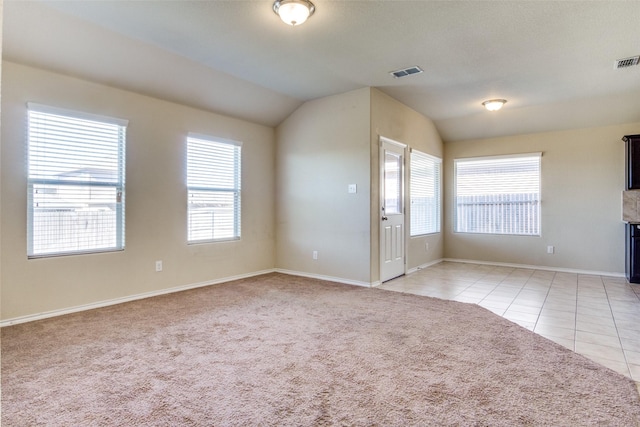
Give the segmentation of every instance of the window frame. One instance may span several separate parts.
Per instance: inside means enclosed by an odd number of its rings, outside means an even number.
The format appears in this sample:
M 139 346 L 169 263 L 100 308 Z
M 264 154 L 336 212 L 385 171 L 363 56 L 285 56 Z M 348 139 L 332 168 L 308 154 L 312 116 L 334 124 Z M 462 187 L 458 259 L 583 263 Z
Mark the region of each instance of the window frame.
M 452 228 L 454 233 L 463 234 L 478 234 L 508 236 L 535 237 L 540 237 L 542 233 L 541 226 L 542 206 L 542 152 L 525 153 L 491 156 L 483 156 L 454 159 L 452 208 L 453 216 L 453 224 Z M 526 158 L 536 159 L 537 165 L 537 193 L 537 199 L 523 202 L 533 202 L 536 210 L 535 217 L 536 221 L 533 226 L 534 231 L 530 233 L 499 232 L 494 229 L 490 231 L 480 231 L 476 230 L 468 231 L 459 229 L 459 223 L 458 218 L 459 214 L 458 209 L 459 205 L 458 200 L 458 165 L 461 163 L 470 163 L 476 161 L 502 161 L 510 159 L 528 159 Z
M 242 142 L 218 137 L 191 132 L 189 132 L 186 139 L 185 160 L 185 182 L 187 189 L 187 245 L 234 241 L 241 240 L 242 208 Z M 232 236 L 200 238 L 192 238 L 192 214 L 190 202 L 193 191 L 209 193 L 233 193 L 233 229 Z M 208 185 L 190 185 L 190 148 L 192 140 L 204 143 L 233 148 L 234 157 L 233 162 L 233 181 L 234 183 L 232 187 L 219 187 Z M 211 228 L 210 232 L 214 235 L 215 229 Z
M 409 157 L 409 221 L 409 237 L 413 238 L 441 233 L 442 214 L 441 216 L 442 206 L 442 159 L 415 149 L 411 149 Z M 414 235 L 414 220 L 416 220 L 416 215 L 414 215 L 414 202 L 412 189 L 414 184 L 413 169 L 414 171 L 414 154 L 417 158 L 422 157 L 422 161 L 432 162 L 429 166 L 433 168 L 434 173 L 433 180 L 433 187 L 434 197 L 436 204 L 432 213 L 435 217 L 435 227 L 422 232 L 422 229 Z
M 26 142 L 25 146 L 26 156 L 27 204 L 27 258 L 32 259 L 123 251 L 125 247 L 125 241 L 126 145 L 128 120 L 45 105 L 33 102 L 27 102 L 26 127 Z M 58 189 L 67 187 L 114 188 L 116 197 L 115 204 L 115 223 L 114 234 L 115 242 L 114 246 L 52 251 L 48 252 L 35 252 L 35 241 L 37 237 L 34 228 L 34 187 L 38 185 L 57 185 Z M 32 152 L 36 150 L 32 145 L 32 137 L 36 132 L 32 122 L 38 119 L 33 115 L 44 115 L 61 117 L 66 119 L 93 122 L 103 126 L 108 125 L 117 126 L 116 169 L 116 181 L 100 180 L 92 177 L 88 180 L 57 179 L 37 177 L 37 170 L 31 168 Z M 58 149 L 68 148 L 68 144 L 61 143 Z M 91 154 L 94 161 L 97 156 L 95 152 Z M 64 130 L 63 126 L 58 130 Z M 53 128 L 50 132 L 56 132 Z

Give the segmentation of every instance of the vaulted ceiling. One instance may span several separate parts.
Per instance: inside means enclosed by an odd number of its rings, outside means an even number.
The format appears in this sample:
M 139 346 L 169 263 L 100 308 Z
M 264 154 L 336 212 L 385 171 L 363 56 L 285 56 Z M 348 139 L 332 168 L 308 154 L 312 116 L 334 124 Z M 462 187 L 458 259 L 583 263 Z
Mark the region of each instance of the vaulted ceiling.
M 640 121 L 640 65 L 616 70 L 614 60 L 640 55 L 640 1 L 382 1 L 314 0 L 317 12 L 304 24 L 298 27 L 285 26 L 272 11 L 272 0 L 183 1 L 4 1 L 3 55 L 6 59 L 68 74 L 276 127 L 304 101 L 365 87 L 375 87 L 434 120 L 444 140 L 448 141 Z M 508 104 L 498 113 L 484 112 L 480 102 L 492 98 L 507 98 Z M 388 72 L 417 64 L 425 72 L 396 80 Z

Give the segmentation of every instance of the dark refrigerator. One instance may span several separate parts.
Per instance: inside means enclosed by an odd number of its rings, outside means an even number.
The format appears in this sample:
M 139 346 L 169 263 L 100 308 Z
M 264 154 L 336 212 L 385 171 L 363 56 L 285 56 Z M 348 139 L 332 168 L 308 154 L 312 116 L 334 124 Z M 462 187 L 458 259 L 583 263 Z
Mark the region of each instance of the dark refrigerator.
M 623 137 L 625 144 L 625 193 L 623 193 L 623 218 L 626 222 L 625 251 L 625 267 L 627 280 L 631 283 L 640 283 L 640 212 L 638 212 L 640 205 L 640 135 L 628 135 Z

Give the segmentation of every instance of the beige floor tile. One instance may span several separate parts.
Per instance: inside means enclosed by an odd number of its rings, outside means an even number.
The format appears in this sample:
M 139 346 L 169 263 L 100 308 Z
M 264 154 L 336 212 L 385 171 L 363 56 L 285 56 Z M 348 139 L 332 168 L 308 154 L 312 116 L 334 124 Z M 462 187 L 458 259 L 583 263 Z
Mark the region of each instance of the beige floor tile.
M 575 329 L 565 328 L 550 325 L 546 324 L 542 324 L 538 323 L 533 331 L 537 333 L 544 336 L 551 336 L 568 340 L 574 341 L 576 332 Z
M 600 277 L 596 277 L 592 279 L 586 279 L 579 276 L 578 283 L 578 288 L 585 290 L 593 290 L 600 291 L 604 290 L 604 282 Z
M 587 356 L 594 356 L 603 359 L 611 360 L 617 362 L 626 363 L 626 359 L 622 350 L 623 349 L 606 346 L 595 344 L 576 341 L 575 344 L 575 351 L 580 354 Z
M 640 330 L 637 330 L 625 329 L 618 326 L 616 329 L 617 329 L 618 335 L 622 338 L 626 338 L 640 341 Z
M 438 298 L 447 299 L 452 299 L 455 295 L 450 293 L 442 292 L 436 290 L 430 289 L 422 289 L 414 288 L 412 289 L 406 289 L 405 292 L 417 295 L 429 296 Z
M 640 323 L 633 321 L 626 320 L 620 319 L 616 319 L 615 324 L 618 328 L 623 329 L 640 332 Z
M 532 322 L 520 319 L 509 319 L 509 318 L 505 316 L 507 319 L 529 330 L 533 331 L 535 326 L 535 322 Z
M 577 300 L 577 308 L 592 308 L 599 309 L 607 311 L 611 311 L 609 303 L 606 297 L 593 298 L 587 297 L 581 297 L 579 296 Z
M 510 303 L 506 302 L 499 302 L 488 300 L 486 300 L 486 299 L 477 304 L 483 307 L 490 308 L 501 309 L 503 313 L 505 312 L 510 305 Z
M 534 327 L 538 317 L 538 313 L 525 313 L 511 310 L 511 307 L 504 313 L 503 317 L 513 321 L 520 321 L 528 323 L 533 323 Z
M 563 287 L 559 287 L 555 285 L 552 285 L 548 293 L 548 297 L 553 298 L 557 297 L 558 298 L 577 298 L 577 289 L 570 289 Z
M 516 303 L 515 299 L 514 302 L 508 307 L 508 311 L 519 312 L 523 313 L 536 314 L 536 319 L 540 312 L 540 307 L 530 306 L 520 304 Z
M 625 307 L 621 307 L 617 305 L 610 300 L 611 304 L 611 310 L 614 315 L 623 316 L 627 316 L 633 320 L 637 320 L 640 316 L 640 300 L 634 303 L 630 302 L 624 302 L 629 306 Z M 630 308 L 634 306 L 636 308 Z
M 547 291 L 545 290 L 527 289 L 523 288 L 518 295 L 520 297 L 536 299 L 546 299 L 547 295 Z
M 518 295 L 519 291 L 520 290 L 514 289 L 513 291 L 497 288 L 496 288 L 487 296 L 490 297 L 499 297 L 510 298 L 512 301 Z
M 579 287 L 578 290 L 577 294 L 578 298 L 607 298 L 607 294 L 604 288 L 596 289 L 586 289 L 582 287 Z
M 609 347 L 622 348 L 620 341 L 620 339 L 617 335 L 608 335 L 598 334 L 590 332 L 586 332 L 581 330 L 577 330 L 575 337 L 576 342 L 580 342 L 589 343 L 607 346 Z
M 639 329 L 640 327 L 640 313 L 613 313 L 613 316 L 616 321 L 622 321 L 633 322 L 639 325 Z
M 587 323 L 592 323 L 600 325 L 603 325 L 611 327 L 615 327 L 615 322 L 613 316 L 597 316 L 590 314 L 581 313 L 577 313 L 576 318 L 576 322 Z
M 496 286 L 492 284 L 488 284 L 476 283 L 467 288 L 466 290 L 479 292 L 483 292 L 487 294 L 494 290 Z
M 561 345 L 566 348 L 572 351 L 574 351 L 574 341 L 571 339 L 566 339 L 553 336 L 544 334 L 539 334 L 542 336 Z
M 479 305 L 488 310 L 500 316 L 502 316 L 506 310 L 507 309 L 502 308 L 498 308 L 486 306 L 484 306 L 481 304 L 479 304 Z
M 476 290 L 471 288 L 467 288 L 460 293 L 460 295 L 471 296 L 473 297 L 484 298 L 488 295 L 487 291 Z
M 452 298 L 452 300 L 460 302 L 476 304 L 482 300 L 482 297 L 464 295 L 464 293 Z
M 490 295 L 483 299 L 483 302 L 500 303 L 505 303 L 510 304 L 513 302 L 514 298 L 510 297 L 500 296 L 494 296 Z
M 624 353 L 626 357 L 627 363 L 632 364 L 634 364 L 640 366 L 640 352 L 633 351 L 629 350 L 624 350 Z
M 533 291 L 549 293 L 548 292 L 551 285 L 550 283 L 529 280 L 524 286 L 522 289 L 524 291 Z
M 554 271 L 546 270 L 534 270 L 533 274 L 532 275 L 533 278 L 545 279 L 552 280 L 554 277 L 556 273 Z
M 585 315 L 601 318 L 612 319 L 612 313 L 609 307 L 604 308 L 594 307 L 586 307 L 578 305 L 577 312 L 578 316 Z
M 575 313 L 577 309 L 576 308 L 576 302 L 566 301 L 556 301 L 548 299 L 544 301 L 543 309 L 548 309 L 558 311 L 570 312 Z
M 640 352 L 640 340 L 636 340 L 628 338 L 622 337 L 620 337 L 620 340 L 624 349 L 636 352 Z
M 605 282 L 604 286 L 608 294 L 612 295 L 619 294 L 623 294 L 633 296 L 636 290 L 640 290 L 640 285 L 634 285 L 614 283 Z
M 618 362 L 606 359 L 595 357 L 597 356 L 587 356 L 592 360 L 627 377 L 631 378 L 629 367 L 627 363 Z
M 576 321 L 576 330 L 586 332 L 611 336 L 617 336 L 617 330 L 614 326 L 606 324 L 602 324 L 586 322 L 582 321 Z
M 575 329 L 575 321 L 570 319 L 564 319 L 551 317 L 547 317 L 540 315 L 537 321 L 536 325 L 544 325 L 552 327 L 558 327 L 568 329 Z
M 634 381 L 640 381 L 640 365 L 629 364 L 628 366 L 630 371 L 631 377 Z
M 516 305 L 536 308 L 539 312 L 540 311 L 544 303 L 544 299 L 537 300 L 525 297 L 521 297 L 520 295 L 513 300 L 512 304 Z
M 556 272 L 554 276 L 554 282 L 559 281 L 569 281 L 575 283 L 577 282 L 578 275 L 579 274 L 575 273 Z
M 553 318 L 565 321 L 574 322 L 576 318 L 576 313 L 568 311 L 564 311 L 553 309 L 547 308 L 546 303 L 542 308 L 540 315 L 541 318 Z
M 502 279 L 501 277 L 497 277 L 485 276 L 480 278 L 475 282 L 478 284 L 486 284 L 496 286 L 498 286 Z

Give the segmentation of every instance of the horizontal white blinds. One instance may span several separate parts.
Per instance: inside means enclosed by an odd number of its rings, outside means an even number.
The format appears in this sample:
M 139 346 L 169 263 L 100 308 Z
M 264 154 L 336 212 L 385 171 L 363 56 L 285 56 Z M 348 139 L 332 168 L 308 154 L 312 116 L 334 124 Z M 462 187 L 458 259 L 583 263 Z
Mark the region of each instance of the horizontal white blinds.
M 205 139 L 190 134 L 187 139 L 187 176 L 188 198 L 188 242 L 211 241 L 225 239 L 236 239 L 240 237 L 241 197 L 241 147 L 240 143 Z
M 456 205 L 455 216 L 455 231 L 459 232 L 528 235 L 540 235 L 540 153 L 511 156 L 463 159 L 455 159 L 455 194 Z
M 440 232 L 441 192 L 441 159 L 422 153 L 416 150 L 412 150 L 410 157 L 410 235 L 415 236 Z
M 121 120 L 100 121 L 74 116 L 72 111 L 65 115 L 63 110 L 29 104 L 28 117 L 27 158 L 28 182 L 28 256 L 41 256 L 122 249 L 124 245 L 124 212 L 125 148 L 126 128 Z

